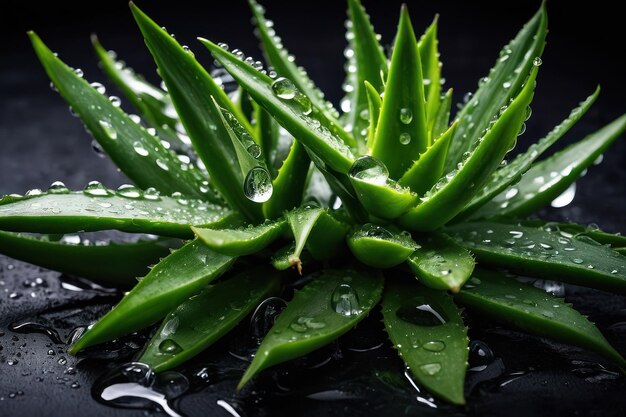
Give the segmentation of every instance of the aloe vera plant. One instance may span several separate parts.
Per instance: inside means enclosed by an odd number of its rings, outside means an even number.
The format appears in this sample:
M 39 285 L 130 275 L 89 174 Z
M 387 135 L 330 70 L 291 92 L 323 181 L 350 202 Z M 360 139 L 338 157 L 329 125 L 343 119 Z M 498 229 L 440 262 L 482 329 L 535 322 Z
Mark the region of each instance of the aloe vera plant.
M 74 192 L 57 181 L 48 189 L 4 196 L 0 201 L 0 252 L 37 264 L 130 290 L 117 306 L 92 325 L 68 349 L 73 353 L 161 323 L 139 358 L 159 372 L 178 366 L 224 336 L 266 297 L 281 293 L 281 287 L 295 285 L 299 288 L 264 339 L 239 385 L 239 390 L 267 368 L 312 352 L 349 331 L 380 303 L 388 336 L 418 384 L 439 398 L 455 404 L 465 404 L 464 383 L 469 344 L 461 306 L 524 330 L 595 351 L 626 372 L 626 362 L 588 319 L 553 296 L 516 279 L 520 276 L 550 279 L 626 294 L 625 238 L 574 224 L 545 222 L 527 217 L 560 195 L 626 130 L 626 115 L 547 158 L 537 160 L 580 119 L 598 97 L 599 88 L 544 138 L 513 158 L 507 159 L 528 119 L 548 27 L 545 3 L 500 54 L 488 75 L 480 80 L 478 89 L 451 120 L 452 90 L 442 91 L 436 20 L 417 37 L 406 7 L 401 8 L 397 33 L 388 59 L 360 0 L 348 0 L 346 95 L 338 112 L 288 52 L 261 5 L 249 0 L 266 63 L 200 37 L 199 43 L 238 84 L 237 94 L 227 94 L 220 81 L 197 61 L 194 54 L 131 2 L 131 11 L 165 85 L 157 88 L 115 60 L 94 36 L 93 45 L 104 70 L 140 115 L 126 114 L 100 84 L 90 83 L 53 53 L 34 32 L 29 33 L 34 49 L 55 88 L 80 117 L 95 140 L 132 183 L 114 191 L 95 181 Z M 162 236 L 161 240 L 89 248 L 64 245 L 46 235 L 111 230 Z M 297 278 L 308 271 L 315 271 L 303 285 Z M 107 257 L 130 260 L 107 265 Z

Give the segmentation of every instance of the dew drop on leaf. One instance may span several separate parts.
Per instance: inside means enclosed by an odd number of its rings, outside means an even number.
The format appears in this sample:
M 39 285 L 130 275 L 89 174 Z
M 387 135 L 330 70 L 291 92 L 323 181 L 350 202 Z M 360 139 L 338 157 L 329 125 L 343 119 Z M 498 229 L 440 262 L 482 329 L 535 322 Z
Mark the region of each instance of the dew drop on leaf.
M 271 86 L 273 93 L 278 97 L 285 100 L 291 100 L 296 96 L 297 90 L 295 86 L 292 81 L 284 77 L 280 77 L 273 82 Z
M 183 350 L 182 348 L 178 343 L 171 339 L 165 339 L 159 344 L 158 348 L 161 353 L 168 354 L 175 354 L 180 352 Z
M 269 200 L 273 192 L 273 188 L 270 175 L 266 169 L 261 167 L 253 167 L 247 174 L 244 181 L 244 195 L 250 200 L 254 202 L 261 203 Z
M 48 193 L 55 194 L 65 194 L 69 193 L 69 190 L 63 182 L 60 181 L 56 181 L 52 183 L 48 189 Z
M 411 137 L 409 133 L 405 132 L 404 132 L 399 135 L 399 142 L 403 145 L 408 145 L 411 141 Z
M 111 196 L 112 194 L 109 190 L 104 187 L 100 182 L 96 181 L 92 181 L 88 183 L 88 185 L 83 189 L 84 194 L 92 196 Z
M 408 108 L 401 108 L 400 111 L 400 122 L 406 125 L 410 124 L 413 118 L 413 116 L 412 111 Z
M 113 140 L 117 139 L 117 132 L 110 122 L 109 122 L 105 120 L 99 120 L 99 124 L 108 138 Z
M 348 317 L 360 314 L 363 311 L 360 309 L 358 295 L 351 285 L 343 283 L 336 287 L 331 296 L 331 305 L 337 314 Z
M 355 179 L 374 184 L 382 185 L 386 184 L 389 176 L 389 171 L 383 162 L 378 159 L 371 156 L 363 156 L 356 159 L 349 171 L 349 176 Z
M 429 376 L 431 376 L 435 375 L 441 371 L 441 364 L 439 363 L 427 363 L 429 364 L 424 364 L 419 367 L 420 371 Z
M 146 156 L 150 153 L 148 151 L 139 141 L 135 141 L 133 144 L 133 148 L 136 153 L 141 156 Z

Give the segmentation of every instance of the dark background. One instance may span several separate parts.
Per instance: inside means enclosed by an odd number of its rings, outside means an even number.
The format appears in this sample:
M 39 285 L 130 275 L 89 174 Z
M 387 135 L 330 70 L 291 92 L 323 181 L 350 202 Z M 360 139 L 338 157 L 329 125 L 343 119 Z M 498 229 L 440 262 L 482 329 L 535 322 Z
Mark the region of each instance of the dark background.
M 68 65 L 82 68 L 88 81 L 105 81 L 92 52 L 88 36 L 95 31 L 105 47 L 115 50 L 128 64 L 157 83 L 155 68 L 124 1 L 53 1 L 45 2 L 5 0 L 0 7 L 0 194 L 23 193 L 30 188 L 46 188 L 53 180 L 61 180 L 73 188 L 81 188 L 90 180 L 98 179 L 113 188 L 126 181 L 110 162 L 95 155 L 80 122 L 69 115 L 65 102 L 48 88 L 49 83 L 29 45 L 25 31 L 33 28 Z M 550 31 L 528 129 L 518 142 L 522 149 L 551 129 L 600 83 L 603 89 L 599 101 L 559 146 L 580 138 L 626 111 L 624 79 L 626 46 L 622 16 L 612 0 L 598 0 L 583 5 L 563 0 L 548 2 Z M 4 328 L 12 321 L 55 304 L 67 302 L 73 298 L 58 287 L 58 274 L 38 270 L 0 256 L 0 415 L 114 415 L 142 415 L 142 412 L 124 412 L 99 405 L 89 399 L 89 386 L 99 371 L 91 369 L 66 377 L 54 358 L 45 357 L 46 339 L 33 336 L 15 336 Z M 592 384 L 570 374 L 568 355 L 539 341 L 489 336 L 507 365 L 539 367 L 532 376 L 496 395 L 471 399 L 470 414 L 525 415 L 570 415 L 577 410 L 583 415 L 596 411 L 604 415 L 619 415 L 623 406 L 624 378 Z M 440 13 L 439 34 L 444 76 L 455 89 L 455 101 L 476 88 L 476 81 L 488 71 L 500 50 L 539 6 L 539 2 L 439 1 L 407 1 L 418 34 Z M 345 4 L 341 1 L 265 1 L 268 15 L 285 45 L 330 99 L 337 103 L 342 95 Z M 245 1 L 144 1 L 137 2 L 148 14 L 192 48 L 200 61 L 210 65 L 210 56 L 194 39 L 198 35 L 242 49 L 246 54 L 260 57 Z M 578 182 L 578 192 L 573 204 L 558 213 L 549 209 L 545 215 L 587 223 L 594 222 L 611 231 L 626 231 L 624 216 L 626 205 L 626 144 L 620 139 L 605 156 L 603 163 Z M 626 306 L 623 298 L 574 289 L 567 297 L 592 318 L 624 354 L 624 326 L 614 326 L 626 320 Z M 376 1 L 364 2 L 385 45 L 392 42 L 401 1 Z M 44 275 L 50 287 L 47 297 L 9 301 L 8 294 L 26 278 Z M 335 412 L 353 415 L 381 415 L 375 397 L 389 394 L 372 393 L 374 407 L 329 403 Z M 214 397 L 188 400 L 187 412 L 217 413 Z M 19 366 L 8 366 L 10 346 L 20 348 L 23 342 L 29 359 L 20 360 Z M 328 413 L 316 403 L 304 403 L 309 412 Z M 409 395 L 405 400 L 407 410 L 415 405 Z M 82 386 L 74 390 L 68 386 L 75 382 Z M 20 390 L 26 394 L 8 398 Z

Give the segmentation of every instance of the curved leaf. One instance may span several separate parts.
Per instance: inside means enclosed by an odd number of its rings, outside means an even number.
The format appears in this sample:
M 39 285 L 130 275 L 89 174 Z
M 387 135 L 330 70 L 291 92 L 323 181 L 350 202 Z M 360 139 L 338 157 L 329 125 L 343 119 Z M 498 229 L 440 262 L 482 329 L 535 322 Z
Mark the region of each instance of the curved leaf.
M 626 257 L 600 244 L 585 236 L 573 237 L 568 234 L 536 228 L 491 222 L 477 222 L 461 224 L 446 228 L 446 232 L 455 237 L 461 245 L 465 246 L 477 256 L 479 263 L 499 266 L 514 272 L 572 283 L 626 294 Z
M 613 249 L 618 248 L 626 247 L 626 237 L 620 233 L 612 233 L 601 230 L 599 228 L 596 224 L 591 224 L 587 226 L 574 223 L 550 222 L 542 220 L 523 220 L 517 223 L 525 226 L 538 227 L 550 231 L 560 232 L 564 237 L 568 237 L 585 235 L 597 242 L 606 245 L 610 245 Z
M 36 53 L 50 78 L 59 92 L 81 118 L 87 128 L 112 160 L 135 184 L 144 189 L 153 187 L 162 192 L 168 194 L 179 192 L 190 197 L 203 198 L 213 202 L 220 202 L 219 198 L 207 187 L 202 183 L 207 179 L 191 165 L 181 162 L 174 153 L 166 149 L 158 138 L 150 134 L 110 101 L 108 97 L 100 93 L 81 78 L 50 51 L 35 33 L 29 31 L 29 36 Z
M 380 275 L 367 270 L 359 271 L 343 269 L 341 270 L 328 270 L 317 276 L 300 290 L 295 293 L 294 297 L 277 319 L 259 347 L 253 361 L 247 369 L 237 387 L 240 390 L 246 383 L 261 371 L 272 366 L 307 354 L 331 342 L 349 330 L 362 320 L 379 301 L 383 288 L 383 280 Z
M 389 268 L 400 264 L 406 260 L 419 246 L 412 239 L 408 233 L 392 231 L 377 225 L 367 223 L 353 231 L 347 238 L 347 244 L 353 254 L 358 260 L 367 265 L 376 268 Z
M 438 397 L 455 404 L 464 404 L 464 378 L 467 366 L 468 352 L 467 328 L 463 324 L 459 309 L 446 293 L 429 289 L 414 283 L 404 283 L 392 282 L 385 290 L 382 303 L 383 320 L 389 337 L 418 383 Z
M 599 130 L 589 135 L 584 139 L 567 147 L 548 158 L 534 165 L 522 178 L 517 184 L 498 195 L 469 217 L 472 219 L 510 216 L 526 216 L 548 204 L 566 190 L 581 174 L 590 165 L 626 130 L 626 114 L 625 114 Z
M 180 241 L 176 239 L 142 240 L 132 243 L 110 243 L 106 245 L 74 245 L 45 239 L 45 236 L 37 237 L 0 231 L 0 253 L 19 260 L 64 273 L 83 277 L 103 285 L 127 288 L 134 286 L 137 282 L 136 278 L 147 274 L 149 266 L 158 262 L 160 258 L 168 255 L 170 248 L 180 247 Z M 117 261 L 111 263 L 112 258 Z
M 199 241 L 195 240 L 178 249 L 159 263 L 109 312 L 89 328 L 69 349 L 69 354 L 75 354 L 88 347 L 111 340 L 146 327 L 161 319 L 170 311 L 187 299 L 198 292 L 210 282 L 218 277 L 230 267 L 236 258 L 226 255 L 218 254 Z
M 490 174 L 497 168 L 515 140 L 526 115 L 526 109 L 532 100 L 537 72 L 537 65 L 531 72 L 526 84 L 518 96 L 503 112 L 490 129 L 476 142 L 475 147 L 457 167 L 438 182 L 422 199 L 422 203 L 400 218 L 400 224 L 412 230 L 434 230 L 446 223 L 462 210 L 465 205 L 472 199 L 474 195 L 488 179 Z
M 251 219 L 260 218 L 260 207 L 250 200 L 241 192 L 243 181 L 236 154 L 226 129 L 220 118 L 220 114 L 213 100 L 234 115 L 247 131 L 252 130 L 248 122 L 223 91 L 195 59 L 193 55 L 183 49 L 178 42 L 174 39 L 131 2 L 131 10 L 147 45 L 158 67 L 160 75 L 167 86 L 171 99 L 192 142 L 195 150 L 207 169 L 215 187 L 230 205 Z
M 366 81 L 364 82 L 366 90 L 368 103 L 368 113 L 367 115 L 369 120 L 368 133 L 366 140 L 371 145 L 374 141 L 380 115 L 380 111 L 382 106 L 382 100 L 378 91 L 368 82 Z
M 0 200 L 0 229 L 8 231 L 44 233 L 64 233 L 113 229 L 129 232 L 153 234 L 185 238 L 192 236 L 190 225 L 213 227 L 237 222 L 237 215 L 225 208 L 205 202 L 183 198 L 177 198 L 154 196 L 147 198 L 139 192 L 132 198 L 123 196 L 124 191 L 116 192 L 103 188 L 81 192 L 75 192 L 64 194 L 55 194 L 49 193 L 18 198 L 4 197 Z
M 439 290 L 448 290 L 457 293 L 466 281 L 471 277 L 475 264 L 472 254 L 466 249 L 460 246 L 443 234 L 431 234 L 424 237 L 420 236 L 416 241 L 420 247 L 407 259 L 407 263 L 419 281 L 428 287 Z
M 437 110 L 437 113 L 434 120 L 431 134 L 431 138 L 435 140 L 441 136 L 449 127 L 450 114 L 452 99 L 452 94 L 453 90 L 449 88 L 441 100 L 441 102 Z
M 516 156 L 514 160 L 492 174 L 490 180 L 466 207 L 460 215 L 462 218 L 466 213 L 470 213 L 481 206 L 485 204 L 503 191 L 511 184 L 519 180 L 522 175 L 531 168 L 533 162 L 568 131 L 587 111 L 596 100 L 600 91 L 599 86 L 594 93 L 573 110 L 567 118 L 557 126 L 545 137 L 529 147 L 527 151 Z
M 426 101 L 426 115 L 429 137 L 429 145 L 431 145 L 438 136 L 433 136 L 433 130 L 437 117 L 439 107 L 441 100 L 440 96 L 441 92 L 441 63 L 439 58 L 437 34 L 438 22 L 438 14 L 432 23 L 427 29 L 418 42 L 418 49 L 420 56 L 420 60 L 423 72 L 424 94 Z
M 539 10 L 508 45 L 503 48 L 496 63 L 487 76 L 482 79 L 478 88 L 471 98 L 456 116 L 459 120 L 459 126 L 452 141 L 446 164 L 446 170 L 454 169 L 456 165 L 462 158 L 463 153 L 468 151 L 484 129 L 488 127 L 491 120 L 500 111 L 501 107 L 507 105 L 510 99 L 515 96 L 520 89 L 534 63 L 539 63 L 535 58 L 541 57 L 544 48 L 547 31 L 547 14 L 544 2 Z
M 278 292 L 280 285 L 279 275 L 270 269 L 259 267 L 241 273 L 206 289 L 184 301 L 167 316 L 145 348 L 138 362 L 149 364 L 158 373 L 179 365 L 200 353 L 230 331 L 264 299 Z
M 411 166 L 414 160 L 420 153 L 424 152 L 429 144 L 429 134 L 427 130 L 426 115 L 422 68 L 416 40 L 406 6 L 403 6 L 386 85 L 375 139 L 372 145 L 372 155 L 383 161 L 388 168 L 392 178 L 397 179 Z
M 247 227 L 236 229 L 209 229 L 192 227 L 193 231 L 201 241 L 209 247 L 217 252 L 233 256 L 242 256 L 255 253 L 263 249 L 268 246 L 281 236 L 285 234 L 287 227 L 287 223 L 283 218 L 275 222 L 269 222 L 253 227 Z
M 534 334 L 570 344 L 577 345 L 595 352 L 617 363 L 624 373 L 626 369 L 626 361 L 608 342 L 596 327 L 582 315 L 558 298 L 530 285 L 519 282 L 493 272 L 481 271 L 476 273 L 470 284 L 466 285 L 455 298 L 460 302 L 470 308 L 497 320 L 509 323 L 516 327 Z

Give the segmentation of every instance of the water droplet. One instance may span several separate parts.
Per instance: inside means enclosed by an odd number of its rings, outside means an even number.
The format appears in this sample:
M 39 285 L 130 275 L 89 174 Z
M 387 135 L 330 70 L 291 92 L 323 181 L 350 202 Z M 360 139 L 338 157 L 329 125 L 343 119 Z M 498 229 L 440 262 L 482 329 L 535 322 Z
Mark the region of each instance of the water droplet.
M 297 89 L 290 79 L 280 77 L 273 82 L 271 86 L 273 93 L 278 97 L 285 100 L 289 100 L 293 99 L 296 95 Z
M 260 146 L 256 144 L 251 144 L 247 149 L 248 153 L 254 158 L 259 158 L 261 155 L 262 151 Z
M 396 312 L 397 317 L 412 324 L 424 327 L 430 327 L 437 326 L 447 323 L 446 316 L 442 309 L 433 303 L 429 303 L 422 297 L 418 297 L 415 303 L 403 305 Z
M 173 355 L 182 352 L 182 347 L 175 341 L 171 339 L 165 339 L 159 344 L 158 348 L 161 353 Z
M 520 136 L 524 134 L 526 130 L 526 124 L 524 123 L 523 122 L 517 134 L 517 136 Z
M 165 171 L 169 171 L 169 167 L 166 162 L 161 159 L 156 159 L 155 163 L 156 161 L 157 166 Z
M 59 181 L 55 181 L 49 187 L 47 192 L 53 194 L 66 194 L 70 192 L 69 190 L 63 182 Z
M 105 120 L 99 120 L 99 124 L 108 138 L 113 140 L 117 139 L 117 132 L 110 122 Z
M 248 172 L 244 181 L 244 195 L 250 200 L 254 202 L 261 203 L 269 200 L 273 192 L 273 188 L 270 175 L 266 169 L 261 167 L 254 167 Z
M 111 196 L 112 192 L 104 187 L 104 185 L 97 181 L 90 181 L 83 191 L 85 195 L 86 194 L 92 196 Z
M 360 308 L 358 295 L 352 286 L 344 283 L 337 286 L 331 296 L 331 305 L 337 314 L 348 317 L 358 315 L 363 311 Z
M 403 145 L 408 145 L 411 141 L 411 137 L 409 133 L 408 132 L 404 132 L 399 135 L 399 142 Z
M 142 191 L 138 188 L 133 185 L 128 184 L 124 184 L 117 188 L 116 193 L 121 196 L 127 198 L 134 199 L 138 199 L 142 197 Z
M 420 371 L 424 373 L 429 376 L 431 376 L 435 375 L 441 371 L 441 364 L 439 363 L 427 363 L 429 364 L 424 364 L 419 366 Z
M 385 240 L 393 240 L 394 238 L 393 234 L 386 229 L 381 226 L 370 223 L 365 223 L 358 231 L 358 235 L 363 237 L 380 239 Z
M 542 65 L 542 59 L 539 57 L 535 57 L 533 60 L 533 65 L 538 67 Z
M 389 175 L 389 171 L 383 162 L 371 156 L 363 156 L 356 159 L 349 171 L 349 176 L 357 180 L 363 181 L 374 184 L 382 185 L 386 185 Z
M 115 96 L 110 96 L 109 99 L 111 103 L 114 107 L 120 107 L 121 105 L 121 100 L 119 97 Z
M 446 346 L 444 342 L 442 341 L 430 341 L 426 343 L 421 347 L 424 349 L 431 352 L 440 352 L 444 350 Z
M 572 258 L 571 261 L 576 264 L 580 264 L 584 263 L 584 260 L 579 258 Z
M 133 144 L 133 148 L 136 153 L 141 156 L 148 156 L 149 154 L 148 150 L 138 141 L 135 141 Z
M 512 83 L 507 81 L 502 84 L 502 87 L 505 89 L 509 89 L 511 87 Z
M 576 193 L 576 183 L 574 182 L 562 193 L 551 202 L 550 205 L 555 208 L 561 208 L 566 206 L 570 204 L 574 200 Z
M 146 200 L 149 200 L 156 201 L 160 200 L 160 193 L 153 187 L 149 187 L 144 191 L 143 195 Z
M 369 110 L 366 108 L 360 111 L 359 115 L 363 120 L 369 120 L 370 116 Z
M 403 124 L 407 125 L 411 123 L 413 116 L 412 111 L 408 108 L 401 108 L 400 111 L 400 120 Z
M 106 90 L 105 86 L 102 84 L 98 82 L 93 82 L 89 85 L 93 88 L 99 93 L 101 94 L 105 94 Z
M 505 197 L 506 199 L 510 199 L 514 197 L 518 194 L 519 190 L 517 188 L 513 187 L 506 191 Z

